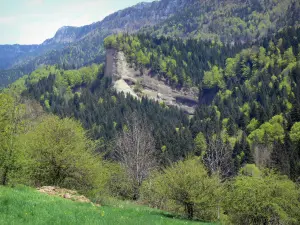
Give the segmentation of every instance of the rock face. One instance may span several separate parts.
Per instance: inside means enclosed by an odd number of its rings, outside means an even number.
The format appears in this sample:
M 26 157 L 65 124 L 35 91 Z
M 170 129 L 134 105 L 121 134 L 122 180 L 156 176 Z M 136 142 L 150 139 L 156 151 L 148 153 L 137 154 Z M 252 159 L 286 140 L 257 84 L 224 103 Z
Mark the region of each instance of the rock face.
M 56 33 L 54 37 L 43 42 L 42 45 L 64 44 L 67 44 L 75 42 L 83 38 L 93 30 L 96 28 L 97 28 L 97 23 L 92 23 L 94 24 L 87 25 L 80 27 L 65 26 L 60 28 Z
M 195 107 L 198 103 L 197 97 L 198 93 L 197 87 L 190 90 L 182 90 L 174 89 L 167 85 L 164 81 L 158 79 L 157 75 L 149 75 L 149 71 L 143 70 L 145 72 L 137 71 L 128 64 L 125 56 L 123 52 L 112 49 L 108 49 L 106 55 L 106 61 L 105 76 L 112 77 L 113 86 L 118 93 L 129 94 L 137 98 L 145 96 L 152 100 L 160 102 L 164 102 L 168 106 L 176 106 L 183 110 L 188 114 L 193 115 L 195 110 Z

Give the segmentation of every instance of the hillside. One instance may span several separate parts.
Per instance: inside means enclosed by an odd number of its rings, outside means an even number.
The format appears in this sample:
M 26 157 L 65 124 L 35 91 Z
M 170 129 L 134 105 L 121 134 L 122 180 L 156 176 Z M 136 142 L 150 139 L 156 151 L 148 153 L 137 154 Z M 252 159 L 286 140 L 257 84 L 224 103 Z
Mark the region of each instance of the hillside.
M 190 0 L 186 1 L 178 0 L 162 0 L 149 3 L 142 3 L 117 12 L 110 15 L 103 20 L 92 24 L 81 27 L 64 27 L 58 30 L 56 34 L 53 38 L 47 40 L 33 51 L 35 58 L 27 52 L 19 56 L 17 47 L 13 47 L 13 53 L 11 59 L 6 58 L 1 69 L 6 69 L 6 71 L 0 71 L 1 86 L 5 86 L 25 74 L 30 73 L 40 65 L 51 65 L 58 64 L 63 65 L 67 68 L 76 68 L 93 63 L 103 62 L 105 59 L 104 55 L 103 40 L 108 36 L 115 33 L 124 32 L 133 33 L 141 30 L 157 36 L 164 35 L 172 37 L 206 39 L 216 39 L 226 43 L 234 44 L 239 43 L 247 43 L 255 41 L 267 36 L 287 26 L 299 26 L 299 2 L 295 0 L 275 1 L 262 1 L 254 0 L 243 2 L 242 3 L 238 0 L 231 1 L 227 0 L 223 1 L 200 1 Z M 6 54 L 3 50 L 0 55 Z M 20 46 L 23 50 L 27 47 Z
M 10 58 L 2 62 L 7 66 L 16 59 L 19 64 L 0 72 L 0 86 L 9 85 L 0 91 L 0 183 L 0 222 L 14 221 L 21 223 L 32 221 L 39 225 L 42 216 L 47 223 L 81 223 L 85 219 L 90 224 L 197 224 L 201 221 L 225 224 L 299 225 L 300 221 L 300 6 L 299 0 L 211 0 L 163 0 L 150 3 L 142 3 L 114 13 L 99 22 L 82 27 L 62 27 L 53 38 L 38 46 L 5 46 Z M 97 207 L 45 196 L 17 185 L 37 187 L 59 187 L 63 190 L 72 189 L 105 206 Z M 35 54 L 41 46 L 59 46 L 39 55 Z M 28 51 L 37 56 L 32 58 Z
M 104 38 L 111 34 L 119 32 L 134 32 L 146 25 L 154 25 L 163 20 L 176 13 L 179 6 L 184 7 L 185 3 L 183 2 L 179 5 L 175 4 L 171 1 L 161 1 L 150 3 L 141 3 L 135 6 L 119 11 L 108 16 L 102 21 L 81 27 L 63 27 L 59 29 L 53 38 L 47 40 L 39 46 L 35 46 L 33 53 L 34 57 L 28 57 L 32 55 L 27 52 L 20 58 L 18 52 L 18 48 L 12 46 L 12 58 L 5 57 L 5 64 L 0 69 L 5 69 L 8 71 L 0 71 L 0 86 L 5 86 L 25 74 L 30 73 L 36 69 L 39 65 L 52 65 L 57 64 L 64 65 L 68 68 L 76 67 L 77 68 L 91 63 L 104 61 L 104 54 L 103 42 Z M 5 48 L 0 46 L 0 55 L 6 55 Z M 21 49 L 26 49 L 26 46 L 20 46 Z M 46 49 L 47 51 L 42 51 L 39 49 Z M 18 71 L 17 75 L 12 71 Z
M 215 40 L 219 40 L 225 43 L 231 44 L 253 42 L 270 35 L 287 26 L 299 26 L 299 20 L 300 16 L 299 12 L 300 6 L 298 0 L 285 0 L 281 1 L 273 0 L 250 0 L 246 1 L 240 0 L 224 0 L 220 1 L 216 0 L 208 1 L 202 0 L 200 1 L 190 0 L 187 7 L 182 10 L 177 14 L 172 16 L 168 19 L 146 30 L 158 36 L 162 35 L 166 36 L 186 38 L 195 38 Z
M 121 130 L 126 123 L 124 117 L 134 111 L 151 122 L 155 130 L 153 134 L 157 141 L 156 148 L 163 164 L 168 160 L 176 161 L 194 151 L 195 145 L 192 141 L 201 133 L 208 142 L 211 136 L 216 135 L 223 141 L 228 142 L 230 151 L 232 151 L 230 174 L 236 174 L 243 164 L 254 162 L 280 169 L 285 174 L 296 179 L 299 175 L 299 167 L 295 164 L 299 156 L 295 145 L 288 158 L 281 158 L 286 153 L 273 150 L 277 145 L 292 144 L 290 140 L 284 138 L 299 121 L 298 67 L 299 43 L 299 29 L 290 28 L 280 32 L 271 39 L 264 39 L 256 45 L 243 49 L 244 46 L 226 47 L 207 42 L 191 41 L 184 43 L 180 40 L 158 39 L 143 35 L 122 35 L 110 37 L 105 41 L 107 47 L 122 50 L 122 54 L 108 49 L 108 60 L 105 73 L 103 67 L 95 65 L 77 70 L 65 70 L 55 67 L 47 67 L 36 71 L 22 82 L 22 86 L 17 89 L 24 90 L 23 95 L 36 99 L 44 106 L 45 110 L 63 116 L 73 116 L 81 121 L 96 139 L 101 137 L 108 142 Z M 262 148 L 270 153 L 262 164 L 259 160 Z M 172 106 L 179 106 L 182 110 L 195 115 L 189 122 L 185 114 Z M 273 126 L 275 122 L 279 129 L 276 134 L 272 132 L 273 127 L 267 127 L 270 122 Z M 200 89 L 189 98 L 188 91 L 196 87 Z M 132 93 L 134 98 L 122 96 L 121 91 Z M 169 151 L 160 152 L 164 145 Z M 240 145 L 248 139 L 247 146 Z M 207 70 L 201 72 L 201 68 Z
M 195 85 L 200 87 L 198 104 L 195 115 L 191 121 L 190 128 L 193 137 L 200 133 L 205 135 L 208 141 L 210 136 L 217 135 L 223 140 L 227 140 L 233 149 L 231 174 L 242 165 L 251 162 L 265 166 L 274 167 L 289 176 L 296 178 L 300 172 L 296 162 L 300 159 L 297 147 L 291 151 L 289 157 L 284 157 L 286 149 L 282 145 L 291 145 L 290 140 L 285 139 L 287 134 L 299 120 L 299 57 L 300 29 L 289 28 L 281 31 L 271 38 L 265 38 L 251 47 L 239 46 L 228 48 L 208 42 L 188 42 L 184 43 L 170 39 L 160 39 L 145 35 L 116 35 L 105 39 L 106 46 L 124 52 L 125 60 L 137 70 L 142 71 L 146 68 L 146 75 L 138 75 L 134 78 L 125 71 L 117 71 L 121 66 L 119 57 L 115 56 L 116 71 L 112 70 L 110 72 L 116 82 L 124 81 L 134 89 L 138 78 L 141 91 L 149 98 L 153 98 L 150 92 L 155 91 L 156 95 L 161 95 L 163 99 L 167 97 L 158 90 L 152 87 L 149 92 L 149 83 L 154 82 L 155 78 L 171 86 L 176 90 L 189 90 Z M 245 142 L 246 136 L 248 140 L 247 146 L 240 146 L 241 142 Z M 275 133 L 272 126 L 278 126 Z M 262 156 L 266 150 L 269 156 Z M 187 104 L 188 93 L 184 98 Z M 262 162 L 261 157 L 266 157 Z
M 195 110 L 194 108 L 198 103 L 198 95 L 199 91 L 197 87 L 195 87 L 192 89 L 187 88 L 184 90 L 171 88 L 167 83 L 162 80 L 158 78 L 157 74 L 153 74 L 149 77 L 149 71 L 138 70 L 131 67 L 127 62 L 125 54 L 121 51 L 117 51 L 112 49 L 107 49 L 106 57 L 106 61 L 105 76 L 111 78 L 113 87 L 117 93 L 121 93 L 128 94 L 132 96 L 137 99 L 142 99 L 140 98 L 146 97 L 152 100 L 157 101 L 170 107 L 175 106 L 181 109 L 188 114 L 193 115 Z
M 106 225 L 123 224 L 139 225 L 144 224 L 179 225 L 183 224 L 200 225 L 211 224 L 213 223 L 208 223 L 192 222 L 174 218 L 169 214 L 160 211 L 137 205 L 119 201 L 115 206 L 96 206 L 90 203 L 80 203 L 55 197 L 48 196 L 44 194 L 39 193 L 33 189 L 22 187 L 11 189 L 13 188 L 8 188 L 0 187 L 0 223 L 4 225 L 13 224 L 28 224 L 32 225 L 53 224 L 53 225 L 60 224 L 97 225 L 108 224 Z
M 89 132 L 90 138 L 104 140 L 104 146 L 99 150 L 105 153 L 110 157 L 112 156 L 106 148 L 110 149 L 110 143 L 114 138 L 126 124 L 126 118 L 134 112 L 140 117 L 151 124 L 156 142 L 155 146 L 161 162 L 165 163 L 169 160 L 175 161 L 180 159 L 192 151 L 192 138 L 189 129 L 183 129 L 189 125 L 188 117 L 183 111 L 179 111 L 176 107 L 160 105 L 153 101 L 146 98 L 136 99 L 129 97 L 126 98 L 122 93 L 117 93 L 111 87 L 112 80 L 108 77 L 104 77 L 104 70 L 103 65 L 94 65 L 78 70 L 65 70 L 52 66 L 44 67 L 35 71 L 28 77 L 19 80 L 11 86 L 26 98 L 34 99 L 41 104 L 46 112 L 54 113 L 63 117 L 73 117 L 81 121 L 83 125 Z M 160 151 L 163 146 L 170 150 L 164 152 Z

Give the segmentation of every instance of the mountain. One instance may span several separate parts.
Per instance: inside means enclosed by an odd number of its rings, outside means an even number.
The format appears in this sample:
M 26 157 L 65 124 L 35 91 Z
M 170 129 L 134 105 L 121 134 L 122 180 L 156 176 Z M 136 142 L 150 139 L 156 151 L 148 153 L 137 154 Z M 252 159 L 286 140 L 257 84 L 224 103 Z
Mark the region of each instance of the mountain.
M 81 27 L 76 27 L 66 26 L 59 29 L 56 33 L 54 37 L 46 40 L 40 45 L 0 45 L 0 69 L 9 69 L 20 64 L 25 61 L 36 57 L 46 53 L 47 51 L 64 48 L 66 45 L 79 40 L 86 35 L 91 31 L 97 27 L 97 22 L 92 24 Z
M 0 69 L 6 69 L 12 67 L 14 63 L 21 59 L 26 55 L 31 54 L 29 53 L 34 53 L 38 47 L 38 45 L 1 45 L 0 48 L 0 53 L 1 51 L 0 58 Z
M 50 39 L 48 39 L 41 44 L 43 46 L 51 45 L 56 44 L 67 44 L 75 42 L 81 39 L 82 38 L 97 27 L 97 23 L 93 23 L 93 24 L 80 27 L 65 26 L 60 28 L 56 33 L 54 37 Z
M 300 10 L 300 3 L 296 0 L 284 0 L 280 1 L 270 0 L 223 0 L 221 1 L 217 0 L 207 1 L 203 0 L 199 1 L 189 1 L 188 7 L 183 8 L 180 12 L 172 16 L 166 20 L 145 30 L 156 35 L 160 35 L 175 36 L 185 38 L 215 39 L 220 40 L 224 43 L 249 42 L 255 41 L 273 33 L 287 26 L 299 26 Z
M 187 5 L 189 1 L 175 1 L 166 0 L 152 3 L 141 3 L 123 10 L 121 10 L 108 16 L 102 21 L 81 27 L 63 27 L 59 29 L 53 38 L 47 40 L 43 43 L 35 48 L 30 55 L 27 50 L 19 61 L 17 48 L 11 49 L 14 54 L 11 58 L 5 57 L 7 53 L 0 47 L 0 56 L 4 55 L 6 62 L 0 69 L 5 69 L 9 71 L 0 71 L 1 86 L 4 86 L 14 81 L 23 74 L 30 73 L 40 65 L 44 65 L 63 64 L 67 67 L 80 67 L 95 62 L 104 61 L 104 53 L 103 42 L 104 38 L 114 33 L 123 32 L 133 32 L 137 31 L 142 27 L 147 25 L 152 26 L 168 18 L 179 10 Z M 7 76 L 10 72 L 17 71 L 19 69 L 20 73 Z M 24 45 L 19 47 L 26 48 Z M 30 57 L 32 55 L 37 57 Z
M 25 62 L 28 60 L 33 59 L 40 55 L 44 54 L 48 51 L 50 50 L 62 48 L 65 44 L 59 43 L 52 44 L 46 45 L 17 45 L 19 44 L 13 45 L 0 45 L 0 70 L 10 69 L 16 67 L 21 64 Z
M 24 96 L 39 101 L 46 111 L 65 117 L 73 117 L 81 121 L 92 137 L 96 139 L 101 138 L 108 146 L 118 132 L 122 130 L 126 124 L 125 117 L 135 112 L 150 123 L 153 128 L 152 132 L 157 142 L 156 149 L 163 164 L 181 159 L 191 154 L 201 154 L 201 149 L 195 149 L 196 139 L 200 137 L 213 146 L 221 144 L 225 146 L 231 157 L 225 176 L 234 176 L 245 163 L 255 163 L 262 167 L 272 167 L 295 180 L 300 176 L 300 168 L 298 162 L 300 158 L 298 129 L 300 118 L 300 65 L 299 58 L 300 28 L 286 28 L 270 37 L 262 39 L 253 45 L 225 46 L 207 41 L 191 40 L 185 42 L 180 39 L 175 40 L 170 38 L 154 38 L 149 35 L 128 34 L 112 36 L 105 40 L 105 45 L 108 49 L 105 70 L 103 65 L 95 65 L 75 70 L 65 70 L 57 66 L 42 67 L 13 85 Z M 197 87 L 196 95 L 188 96 Z M 189 119 L 184 111 L 194 115 Z M 186 106 L 194 108 L 192 113 Z
M 21 62 L 18 66 L 2 72 L 7 83 L 22 76 L 0 93 L 2 145 L 2 183 L 61 185 L 67 188 L 81 188 L 91 193 L 136 200 L 154 207 L 174 212 L 174 216 L 184 215 L 188 218 L 234 224 L 299 224 L 300 199 L 299 194 L 300 166 L 300 2 L 293 0 L 225 0 L 221 1 L 191 0 L 164 0 L 157 2 L 145 3 L 114 13 L 100 22 L 82 28 L 66 27 L 59 30 L 55 37 L 46 41 L 43 46 L 64 45 L 62 49 L 52 50 L 33 59 Z M 75 163 L 78 158 L 71 155 L 78 150 L 86 150 L 102 157 L 98 162 L 96 155 L 86 156 L 80 151 L 84 163 Z M 23 71 L 31 71 L 28 76 L 23 76 Z
M 30 50 L 22 50 L 22 54 L 18 53 L 18 48 L 12 48 L 11 57 L 6 57 L 0 68 L 8 71 L 0 71 L 1 86 L 5 86 L 24 74 L 30 73 L 40 65 L 49 65 L 60 64 L 65 66 L 65 68 L 78 68 L 82 66 L 97 62 L 103 62 L 105 58 L 105 50 L 103 47 L 103 42 L 104 38 L 112 34 L 122 32 L 131 33 L 140 31 L 150 33 L 156 36 L 164 35 L 172 37 L 205 39 L 212 40 L 218 40 L 224 43 L 229 43 L 233 45 L 237 43 L 251 43 L 263 38 L 286 26 L 299 26 L 300 8 L 298 0 L 286 0 L 282 1 L 268 0 L 251 0 L 247 1 L 233 0 L 213 1 L 179 0 L 162 0 L 149 3 L 141 3 L 109 15 L 102 21 L 81 27 L 63 27 L 58 30 L 54 37 L 45 41 L 42 45 L 35 46 Z M 8 55 L 6 53 L 0 45 L 0 56 Z M 26 49 L 26 47 L 21 46 L 19 47 Z

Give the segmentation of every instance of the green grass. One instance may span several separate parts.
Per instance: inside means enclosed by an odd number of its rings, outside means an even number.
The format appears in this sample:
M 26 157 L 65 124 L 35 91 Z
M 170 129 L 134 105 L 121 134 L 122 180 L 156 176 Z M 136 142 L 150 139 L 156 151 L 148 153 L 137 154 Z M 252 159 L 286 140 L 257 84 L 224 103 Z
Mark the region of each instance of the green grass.
M 4 187 L 0 187 L 0 225 L 7 225 L 5 224 L 14 225 L 25 224 L 36 225 L 49 224 L 53 225 L 58 224 L 66 225 L 70 224 L 91 225 L 95 224 L 106 225 L 169 225 L 179 225 L 183 224 L 192 225 L 209 225 L 209 223 L 203 223 L 173 218 L 169 214 L 143 206 L 135 205 L 131 203 L 121 202 L 115 206 L 107 206 L 97 207 L 90 203 L 79 203 L 57 197 L 48 196 L 40 193 L 30 188 L 24 187 L 10 188 Z

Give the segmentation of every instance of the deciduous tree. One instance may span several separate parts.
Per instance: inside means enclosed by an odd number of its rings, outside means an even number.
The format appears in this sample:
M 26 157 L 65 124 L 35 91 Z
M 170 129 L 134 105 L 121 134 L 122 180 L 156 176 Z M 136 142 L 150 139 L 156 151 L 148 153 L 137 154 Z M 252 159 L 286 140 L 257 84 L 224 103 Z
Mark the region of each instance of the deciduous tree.
M 141 186 L 142 182 L 149 174 L 151 170 L 157 166 L 157 162 L 155 154 L 155 141 L 153 137 L 151 132 L 151 128 L 145 122 L 138 118 L 137 114 L 133 113 L 130 117 L 127 118 L 127 129 L 124 129 L 119 135 L 116 141 L 115 150 L 115 156 L 116 158 L 124 168 L 131 179 L 133 185 L 134 193 L 134 199 L 138 198 L 139 187 Z

